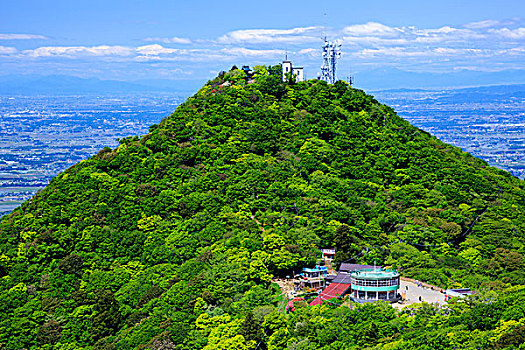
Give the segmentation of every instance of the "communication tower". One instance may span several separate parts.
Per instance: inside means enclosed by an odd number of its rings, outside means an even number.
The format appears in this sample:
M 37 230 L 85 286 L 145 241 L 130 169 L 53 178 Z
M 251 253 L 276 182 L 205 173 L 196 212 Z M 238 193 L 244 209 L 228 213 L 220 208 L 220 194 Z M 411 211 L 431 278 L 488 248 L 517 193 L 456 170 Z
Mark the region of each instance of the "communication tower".
M 322 52 L 323 61 L 319 78 L 325 81 L 330 84 L 334 84 L 337 79 L 336 76 L 336 63 L 337 59 L 341 56 L 341 44 L 337 42 L 333 42 L 327 41 L 326 36 L 324 38 L 323 54 Z

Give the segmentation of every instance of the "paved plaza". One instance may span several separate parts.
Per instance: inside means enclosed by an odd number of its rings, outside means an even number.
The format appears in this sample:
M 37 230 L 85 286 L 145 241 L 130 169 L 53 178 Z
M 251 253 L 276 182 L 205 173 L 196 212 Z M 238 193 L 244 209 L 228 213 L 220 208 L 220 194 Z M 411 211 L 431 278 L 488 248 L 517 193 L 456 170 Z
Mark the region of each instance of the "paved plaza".
M 415 283 L 403 280 L 400 280 L 400 286 L 399 293 L 403 295 L 405 292 L 405 300 L 401 303 L 394 303 L 393 306 L 401 310 L 404 307 L 413 303 L 425 302 L 430 303 L 437 303 L 441 305 L 445 304 L 445 294 L 436 288 L 433 289 L 422 286 L 419 286 Z M 419 298 L 419 297 L 421 297 L 421 302 Z

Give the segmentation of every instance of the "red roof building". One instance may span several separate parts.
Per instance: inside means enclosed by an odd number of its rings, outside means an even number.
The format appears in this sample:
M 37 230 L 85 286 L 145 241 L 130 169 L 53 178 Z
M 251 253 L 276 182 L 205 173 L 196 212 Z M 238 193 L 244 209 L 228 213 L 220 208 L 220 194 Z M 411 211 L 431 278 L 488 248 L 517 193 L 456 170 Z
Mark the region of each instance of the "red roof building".
M 351 284 L 347 283 L 331 283 L 325 290 L 309 304 L 310 306 L 319 305 L 324 301 L 335 298 L 338 298 L 344 295 L 347 291 L 347 290 L 351 288 Z

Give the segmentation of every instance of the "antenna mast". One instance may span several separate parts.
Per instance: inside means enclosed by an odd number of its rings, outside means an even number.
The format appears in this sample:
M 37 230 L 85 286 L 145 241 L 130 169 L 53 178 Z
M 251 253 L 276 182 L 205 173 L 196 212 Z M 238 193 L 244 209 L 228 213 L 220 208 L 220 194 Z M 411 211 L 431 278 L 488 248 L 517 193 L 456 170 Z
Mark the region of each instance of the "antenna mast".
M 336 63 L 337 59 L 341 56 L 341 44 L 338 42 L 331 42 L 327 40 L 326 28 L 328 24 L 327 19 L 327 13 L 324 13 L 324 19 L 325 23 L 323 27 L 322 40 L 324 41 L 322 57 L 323 57 L 323 63 L 321 66 L 321 70 L 318 76 L 318 78 L 325 81 L 329 84 L 333 84 L 337 81 L 336 72 Z
M 323 57 L 323 63 L 321 67 L 320 79 L 325 81 L 330 84 L 334 84 L 337 80 L 336 73 L 336 66 L 337 60 L 341 55 L 341 44 L 337 42 L 332 42 L 328 41 L 325 35 L 322 57 Z

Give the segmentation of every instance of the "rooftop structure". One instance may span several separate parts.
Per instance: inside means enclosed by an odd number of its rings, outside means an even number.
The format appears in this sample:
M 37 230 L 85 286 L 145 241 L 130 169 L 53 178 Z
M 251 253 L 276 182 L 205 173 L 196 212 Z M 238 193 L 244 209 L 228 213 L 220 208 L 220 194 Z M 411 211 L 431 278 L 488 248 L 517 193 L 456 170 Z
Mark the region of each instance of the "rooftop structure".
M 340 274 L 341 273 L 350 273 L 356 271 L 371 269 L 379 269 L 383 268 L 381 266 L 365 265 L 358 264 L 342 263 L 339 269 Z
M 314 268 L 303 268 L 302 271 L 302 275 L 306 277 L 315 277 L 326 276 L 327 272 L 327 267 L 323 266 L 316 265 Z
M 303 268 L 301 274 L 299 274 L 300 280 L 296 283 L 299 284 L 298 288 L 302 288 L 306 287 L 313 288 L 322 288 L 326 286 L 325 278 L 328 273 L 327 267 L 317 265 L 313 268 Z

